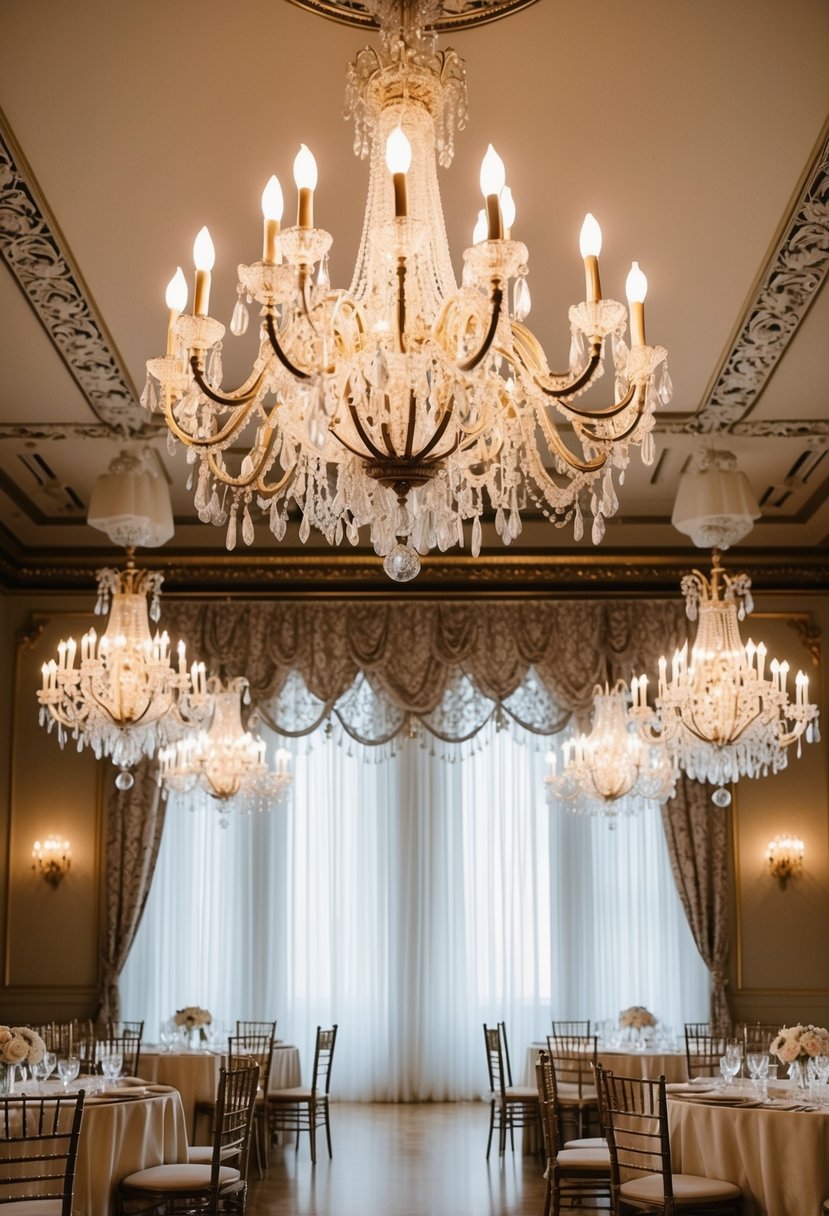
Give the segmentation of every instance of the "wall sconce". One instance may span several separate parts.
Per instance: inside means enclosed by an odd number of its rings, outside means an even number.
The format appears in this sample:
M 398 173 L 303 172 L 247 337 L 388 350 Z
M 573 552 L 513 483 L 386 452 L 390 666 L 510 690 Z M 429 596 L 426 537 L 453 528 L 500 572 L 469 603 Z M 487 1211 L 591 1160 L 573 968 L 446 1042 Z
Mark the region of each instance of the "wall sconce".
M 39 872 L 46 882 L 55 887 L 59 885 L 71 867 L 71 849 L 68 840 L 61 841 L 52 837 L 46 837 L 43 842 L 35 841 L 32 851 L 33 864 L 32 868 L 35 872 Z
M 779 881 L 781 889 L 785 889 L 790 879 L 797 877 L 801 874 L 803 868 L 804 842 L 797 837 L 777 835 L 768 845 L 767 858 L 771 875 Z

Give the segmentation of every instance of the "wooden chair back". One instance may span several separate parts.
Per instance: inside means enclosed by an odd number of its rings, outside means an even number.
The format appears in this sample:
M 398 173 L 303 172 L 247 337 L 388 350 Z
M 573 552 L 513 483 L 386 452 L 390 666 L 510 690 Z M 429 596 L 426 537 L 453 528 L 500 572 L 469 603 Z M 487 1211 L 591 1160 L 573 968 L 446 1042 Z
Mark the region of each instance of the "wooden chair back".
M 595 1071 L 598 1060 L 598 1037 L 594 1035 L 552 1035 L 547 1038 L 548 1050 L 552 1059 L 558 1085 L 576 1086 L 579 1100 L 583 1098 L 586 1092 L 592 1093 L 596 1088 Z
M 591 1019 L 584 1020 L 552 1020 L 552 1037 L 590 1036 L 591 1032 Z
M 662 1205 L 667 1208 L 673 1201 L 673 1193 L 667 1107 L 664 1076 L 654 1080 L 617 1076 L 598 1065 L 597 1072 L 598 1084 L 601 1090 L 604 1127 L 610 1155 L 614 1211 L 618 1210 L 618 1192 L 623 1183 L 644 1175 L 660 1175 L 662 1180 Z
M 79 1134 L 82 1120 L 85 1093 L 81 1090 L 77 1095 L 67 1096 L 4 1098 L 0 1102 L 0 1213 L 4 1204 L 20 1204 L 31 1201 L 33 1212 L 50 1208 L 61 1216 L 70 1216 L 71 1211 Z
M 313 1093 L 318 1093 L 321 1089 L 327 1096 L 329 1092 L 332 1066 L 338 1026 L 335 1024 L 327 1030 L 317 1026 L 314 1062 L 312 1072 L 311 1088 Z

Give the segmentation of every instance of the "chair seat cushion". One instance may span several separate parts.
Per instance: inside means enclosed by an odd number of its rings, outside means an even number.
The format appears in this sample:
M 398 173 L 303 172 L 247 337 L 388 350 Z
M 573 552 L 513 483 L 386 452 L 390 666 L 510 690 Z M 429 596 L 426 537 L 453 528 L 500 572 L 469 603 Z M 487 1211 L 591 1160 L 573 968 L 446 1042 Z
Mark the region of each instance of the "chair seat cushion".
M 134 1190 L 159 1191 L 190 1191 L 209 1188 L 211 1180 L 211 1169 L 209 1165 L 187 1163 L 162 1165 L 135 1172 L 123 1179 L 121 1186 Z M 240 1172 L 233 1167 L 222 1166 L 219 1171 L 219 1184 L 221 1188 L 240 1182 Z
M 717 1199 L 738 1199 L 742 1193 L 739 1187 L 731 1182 L 694 1175 L 674 1174 L 672 1178 L 674 1197 L 681 1204 L 686 1204 L 696 1201 L 709 1201 Z M 661 1199 L 663 1192 L 662 1175 L 654 1174 L 631 1180 L 623 1184 L 620 1189 L 621 1198 L 637 1201 L 653 1202 Z
M 204 1164 L 209 1165 L 212 1163 L 213 1149 L 213 1145 L 199 1145 L 195 1146 L 190 1146 L 187 1151 L 187 1160 L 188 1164 Z M 232 1149 L 224 1149 L 221 1153 L 221 1159 L 229 1158 L 236 1155 L 236 1150 Z
M 294 1102 L 309 1101 L 314 1095 L 318 1102 L 326 1099 L 327 1095 L 318 1092 L 315 1096 L 310 1088 L 300 1086 L 284 1089 L 269 1091 L 267 1096 L 269 1102 Z
M 564 1143 L 563 1150 L 588 1149 L 598 1149 L 607 1148 L 607 1142 L 604 1138 L 598 1137 L 586 1137 L 588 1138 L 574 1139 Z
M 577 1084 L 573 1083 L 562 1083 L 557 1086 L 557 1093 L 559 1101 L 565 1104 L 572 1104 L 580 1100 L 585 1103 L 597 1103 L 597 1093 L 595 1087 L 584 1085 L 581 1090 L 581 1095 L 579 1095 L 579 1088 Z
M 517 1102 L 538 1103 L 538 1091 L 536 1087 L 511 1086 L 506 1089 L 505 1094 L 507 1102 Z
M 605 1145 L 605 1149 L 565 1149 L 560 1151 L 555 1160 L 555 1166 L 566 1169 L 573 1169 L 577 1168 L 589 1170 L 610 1171 L 610 1160 L 609 1151 Z

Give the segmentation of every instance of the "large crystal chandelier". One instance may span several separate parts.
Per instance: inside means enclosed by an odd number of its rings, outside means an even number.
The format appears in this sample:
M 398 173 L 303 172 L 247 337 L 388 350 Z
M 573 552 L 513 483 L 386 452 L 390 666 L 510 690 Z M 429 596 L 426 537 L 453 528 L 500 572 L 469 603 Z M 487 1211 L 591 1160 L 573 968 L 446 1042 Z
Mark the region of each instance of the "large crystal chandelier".
M 233 391 L 222 386 L 221 347 L 225 327 L 207 313 L 214 249 L 206 228 L 197 236 L 195 298 L 192 313 L 186 313 L 187 287 L 180 269 L 168 287 L 169 324 L 166 355 L 149 360 L 145 407 L 163 412 L 173 446 L 180 440 L 197 469 L 195 503 L 201 520 L 227 527 L 227 547 L 254 542 L 253 508 L 261 507 L 277 540 L 284 537 L 290 509 L 299 513 L 302 543 L 315 527 L 330 544 L 357 543 L 364 527 L 389 576 L 402 582 L 417 575 L 420 554 L 468 543 L 473 555 L 480 553 L 482 514 L 493 510 L 496 530 L 506 545 L 520 534 L 522 511 L 540 512 L 559 528 L 572 522 L 577 539 L 583 532 L 582 508 L 588 501 L 595 544 L 618 505 L 613 472 L 620 483 L 633 446 L 652 462 L 654 409 L 671 398 L 664 348 L 645 345 L 644 304 L 647 281 L 635 262 L 627 281 L 632 347 L 626 346 L 627 309 L 602 295 L 599 272 L 600 228 L 591 215 L 583 224 L 580 247 L 586 275 L 586 299 L 569 310 L 572 343 L 568 369 L 552 372 L 538 340 L 524 323 L 530 306 L 527 247 L 511 235 L 516 216 L 502 161 L 490 147 L 480 173 L 484 204 L 458 287 L 452 269 L 437 179 L 437 163 L 448 167 L 454 154 L 454 129 L 463 127 L 467 111 L 464 64 L 453 50 L 437 51 L 429 25 L 438 0 L 375 0 L 371 7 L 380 24 L 380 47 L 362 50 L 348 69 L 348 109 L 356 124 L 355 151 L 371 163 L 363 231 L 350 290 L 332 289 L 326 264 L 333 237 L 314 225 L 315 160 L 304 144 L 293 165 L 298 195 L 297 223 L 280 230 L 284 196 L 275 177 L 263 191 L 264 235 L 262 260 L 239 266 L 238 296 L 230 331 L 241 335 L 249 325 L 246 301 L 260 305 L 259 351 L 248 379 Z M 606 338 L 612 341 L 616 400 L 603 408 L 589 409 L 578 400 L 603 372 Z
M 606 816 L 612 829 L 619 815 L 637 813 L 649 802 L 663 803 L 674 794 L 676 774 L 664 746 L 659 740 L 645 741 L 629 708 L 630 694 L 624 681 L 620 680 L 611 688 L 607 685 L 594 687 L 592 707 L 592 726 L 590 732 L 565 741 L 562 747 L 563 771 L 559 774 L 555 752 L 547 754 L 548 771 L 545 781 L 550 803 L 561 800 L 575 813 Z
M 206 682 L 212 717 L 209 729 L 191 733 L 161 749 L 159 753 L 159 780 L 165 792 L 187 793 L 197 788 L 217 802 L 220 808 L 220 826 L 227 827 L 229 810 L 234 806 L 247 810 L 264 810 L 286 799 L 292 778 L 288 768 L 288 753 L 282 750 L 277 751 L 275 769 L 270 771 L 265 760 L 266 745 L 260 737 L 244 729 L 241 718 L 242 699 L 249 701 L 247 678 L 234 678 L 225 682 L 213 675 Z
M 731 794 L 724 786 L 743 777 L 759 777 L 785 769 L 789 747 L 805 735 L 807 742 L 818 738 L 818 707 L 808 701 L 808 675 L 799 671 L 795 678 L 795 702 L 788 698 L 788 662 L 771 659 L 766 676 L 766 646 L 741 639 L 739 624 L 752 609 L 751 583 L 747 574 L 726 574 L 721 564 L 719 550 L 713 549 L 710 579 L 696 569 L 680 583 L 690 621 L 700 618 L 690 654 L 687 640 L 674 654 L 669 678 L 666 657 L 660 657 L 656 704 L 662 729 L 653 727 L 652 711 L 647 706 L 647 677 L 635 681 L 633 713 L 639 718 L 645 739 L 663 739 L 675 764 L 690 778 L 717 785 L 712 799 L 721 808 L 730 804 Z
M 80 647 L 72 636 L 59 642 L 58 657 L 42 665 L 42 687 L 37 693 L 41 723 L 50 731 L 56 726 L 60 746 L 71 736 L 80 751 L 88 746 L 98 758 L 109 757 L 120 770 L 115 783 L 124 791 L 133 785 L 131 769 L 142 756 L 153 756 L 157 747 L 199 722 L 206 703 L 204 666 L 196 663 L 187 671 L 184 641 L 177 643 L 177 667 L 171 666 L 171 642 L 165 630 L 151 635 L 149 618 L 158 621 L 160 588 L 164 577 L 160 573 L 137 569 L 130 549 L 125 570 L 103 569 L 98 572 L 98 600 L 94 611 L 99 615 L 110 613 L 106 628 L 100 638 L 93 627 L 81 638 Z

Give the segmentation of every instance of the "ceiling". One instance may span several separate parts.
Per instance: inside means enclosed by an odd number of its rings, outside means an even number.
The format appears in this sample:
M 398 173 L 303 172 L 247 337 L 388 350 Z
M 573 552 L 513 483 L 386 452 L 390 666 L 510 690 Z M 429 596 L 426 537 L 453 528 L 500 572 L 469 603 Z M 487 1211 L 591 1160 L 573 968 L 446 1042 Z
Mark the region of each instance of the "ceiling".
M 577 235 L 586 210 L 596 213 L 603 227 L 602 278 L 606 292 L 621 299 L 627 265 L 636 257 L 649 275 L 648 338 L 667 347 L 675 398 L 658 416 L 657 461 L 648 470 L 635 455 L 601 550 L 532 518 L 507 556 L 490 528 L 481 561 L 453 557 L 455 576 L 495 580 L 558 562 L 583 571 L 626 553 L 653 553 L 655 563 L 689 545 L 669 524 L 678 475 L 704 445 L 733 452 L 762 504 L 763 515 L 741 550 L 819 569 L 824 579 L 829 510 L 829 292 L 822 290 L 829 267 L 829 7 L 821 0 L 750 0 L 586 5 L 575 0 L 540 0 L 504 20 L 445 36 L 467 60 L 471 118 L 440 185 L 457 269 L 478 210 L 478 162 L 490 140 L 502 152 L 518 207 L 515 235 L 530 247 L 531 324 L 544 342 L 552 365 L 566 363 L 569 340 L 567 307 L 584 294 Z M 348 285 L 359 238 L 368 168 L 352 156 L 352 130 L 342 119 L 345 65 L 373 34 L 327 21 L 284 0 L 229 5 L 213 0 L 144 0 L 138 5 L 103 5 L 97 0 L 50 5 L 4 0 L 0 62 L 0 244 L 8 270 L 0 273 L 0 574 L 7 587 L 26 586 L 73 566 L 84 577 L 109 543 L 84 523 L 92 483 L 130 437 L 154 445 L 171 486 L 177 534 L 157 559 L 251 587 L 266 566 L 305 577 L 314 558 L 333 556 L 321 540 L 309 559 L 293 529 L 280 546 L 261 523 L 253 550 L 227 558 L 223 533 L 196 519 L 182 451 L 170 458 L 156 422 L 138 406 L 146 359 L 164 351 L 164 286 L 178 263 L 190 277 L 192 237 L 206 222 L 217 246 L 210 310 L 227 322 L 235 299 L 236 263 L 258 257 L 261 189 L 272 171 L 286 184 L 299 142 L 312 147 L 320 168 L 315 220 L 335 235 L 331 282 Z M 334 555 L 324 577 L 375 577 L 378 564 L 369 551 Z M 251 359 L 250 336 L 226 340 L 226 378 L 241 377 Z M 594 392 L 610 393 L 609 376 Z

